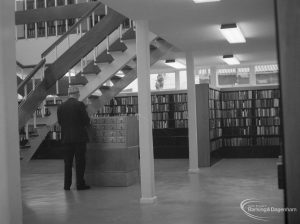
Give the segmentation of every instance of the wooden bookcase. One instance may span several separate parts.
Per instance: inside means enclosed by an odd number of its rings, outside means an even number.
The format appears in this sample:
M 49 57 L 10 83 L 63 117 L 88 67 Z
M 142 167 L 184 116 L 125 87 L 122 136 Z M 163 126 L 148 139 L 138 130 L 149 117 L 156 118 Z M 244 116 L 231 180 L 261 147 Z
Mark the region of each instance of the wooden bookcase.
M 273 87 L 265 87 L 230 89 L 222 90 L 222 114 L 223 144 L 222 157 L 277 157 L 280 153 L 281 138 L 280 127 L 281 123 L 280 114 L 280 91 L 278 87 Z
M 219 152 L 223 145 L 222 134 L 221 100 L 220 99 L 222 93 L 218 90 L 210 88 L 208 84 L 204 83 L 205 84 L 196 84 L 196 96 L 197 130 L 198 152 L 198 157 L 199 167 L 207 167 L 212 165 L 216 160 L 217 162 Z
M 199 167 L 211 166 L 214 162 L 221 158 L 232 158 L 271 157 L 278 157 L 280 153 L 281 138 L 280 103 L 280 90 L 276 87 L 262 87 L 240 88 L 223 89 L 219 90 L 209 88 L 208 84 L 198 84 L 196 88 L 197 132 L 198 130 L 199 160 Z
M 116 117 L 95 117 L 91 119 L 90 140 L 87 147 L 88 153 L 87 152 L 86 180 L 88 184 L 99 186 L 129 186 L 137 181 L 139 165 L 138 154 L 139 147 L 138 136 L 138 122 L 137 117 L 131 116 L 132 117 L 124 116 L 118 116 Z
M 188 158 L 188 122 L 187 118 L 188 114 L 187 109 L 187 95 L 186 91 L 164 91 L 160 92 L 156 92 L 151 94 L 152 108 L 152 116 L 153 138 L 154 158 Z M 121 94 L 113 99 L 96 113 L 97 116 L 105 117 L 108 116 L 120 116 L 124 115 L 129 116 L 133 116 L 138 113 L 138 99 L 137 94 L 131 94 Z

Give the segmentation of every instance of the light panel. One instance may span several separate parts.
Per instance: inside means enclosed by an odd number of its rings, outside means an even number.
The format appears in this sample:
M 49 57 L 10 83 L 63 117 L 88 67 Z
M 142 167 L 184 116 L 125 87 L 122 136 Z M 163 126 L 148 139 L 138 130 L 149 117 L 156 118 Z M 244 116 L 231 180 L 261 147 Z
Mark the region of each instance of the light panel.
M 217 2 L 222 0 L 192 0 L 196 3 L 202 3 L 213 2 Z
M 223 61 L 227 63 L 229 65 L 236 65 L 240 64 L 240 62 L 235 56 L 231 55 L 224 55 L 223 57 Z
M 182 69 L 186 68 L 184 64 L 183 66 L 183 64 L 178 62 L 173 59 L 169 60 L 166 60 L 165 63 L 167 65 L 177 69 Z
M 232 44 L 237 43 L 245 43 L 246 41 L 246 40 L 238 26 L 234 23 L 232 24 L 222 24 L 220 30 L 222 34 L 227 40 L 228 42 Z

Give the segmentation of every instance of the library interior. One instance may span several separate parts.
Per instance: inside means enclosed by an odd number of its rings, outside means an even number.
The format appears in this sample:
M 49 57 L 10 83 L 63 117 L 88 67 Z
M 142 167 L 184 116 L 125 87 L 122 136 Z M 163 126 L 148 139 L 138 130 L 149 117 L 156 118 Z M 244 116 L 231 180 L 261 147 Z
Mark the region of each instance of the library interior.
M 300 224 L 300 139 L 300 81 L 298 61 L 300 53 L 300 28 L 297 23 L 300 19 L 300 0 L 152 0 L 0 0 L 0 132 L 0 224 L 38 224 L 42 223 L 105 224 L 121 223 L 154 224 L 200 224 L 245 224 L 265 222 L 276 224 Z M 84 168 L 85 188 L 64 186 L 67 148 L 65 128 L 58 118 L 58 110 L 66 106 L 70 98 L 70 89 L 78 91 L 78 101 L 86 106 L 84 111 L 90 118 L 89 126 L 85 129 L 89 139 L 86 145 Z M 78 178 L 79 160 L 76 153 L 73 165 L 73 183 Z M 74 118 L 71 112 L 68 119 Z

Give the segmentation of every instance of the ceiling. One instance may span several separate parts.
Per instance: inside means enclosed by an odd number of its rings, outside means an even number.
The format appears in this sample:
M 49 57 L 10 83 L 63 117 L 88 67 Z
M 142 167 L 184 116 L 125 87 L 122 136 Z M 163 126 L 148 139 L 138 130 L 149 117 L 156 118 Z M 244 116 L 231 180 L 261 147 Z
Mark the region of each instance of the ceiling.
M 105 4 L 128 17 L 134 20 L 149 20 L 150 31 L 165 39 L 179 49 L 165 56 L 165 58 L 175 58 L 185 62 L 185 51 L 193 51 L 195 58 L 195 66 L 209 66 L 224 67 L 226 64 L 221 60 L 223 54 L 235 54 L 240 60 L 242 65 L 272 63 L 277 63 L 275 33 L 274 10 L 273 0 L 222 0 L 219 2 L 215 2 L 196 4 L 191 0 L 101 0 Z M 229 44 L 219 31 L 219 28 L 222 23 L 237 23 L 246 38 L 246 43 L 238 44 Z M 163 63 L 157 63 L 155 68 L 164 68 Z

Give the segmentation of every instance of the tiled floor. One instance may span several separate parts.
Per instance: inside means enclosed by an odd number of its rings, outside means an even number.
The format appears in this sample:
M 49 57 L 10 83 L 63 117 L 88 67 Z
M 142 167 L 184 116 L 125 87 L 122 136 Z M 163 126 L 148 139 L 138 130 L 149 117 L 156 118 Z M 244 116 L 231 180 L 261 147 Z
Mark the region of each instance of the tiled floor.
M 201 169 L 199 174 L 188 174 L 188 160 L 155 160 L 156 191 L 158 199 L 156 204 L 143 205 L 139 203 L 140 195 L 139 183 L 129 187 L 97 188 L 95 187 L 88 191 L 79 191 L 73 190 L 66 192 L 62 190 L 63 174 L 62 170 L 63 166 L 62 161 L 32 161 L 22 173 L 22 183 L 24 214 L 24 224 L 60 224 L 64 223 L 81 224 L 200 224 L 241 224 L 264 223 L 245 215 L 240 208 L 241 201 L 250 198 L 255 198 L 268 205 L 275 207 L 283 207 L 283 192 L 277 188 L 276 165 L 276 160 L 272 159 L 224 159 L 217 163 L 213 167 Z M 283 224 L 283 214 L 270 213 L 265 215 L 272 224 Z

